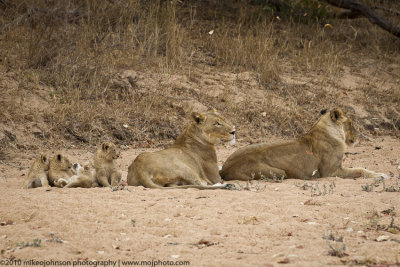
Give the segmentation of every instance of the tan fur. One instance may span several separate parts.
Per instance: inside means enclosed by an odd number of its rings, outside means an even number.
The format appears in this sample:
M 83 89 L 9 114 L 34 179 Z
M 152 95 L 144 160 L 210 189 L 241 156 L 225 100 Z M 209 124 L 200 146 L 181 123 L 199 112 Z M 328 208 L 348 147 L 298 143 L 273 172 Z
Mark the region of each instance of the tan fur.
M 177 139 L 171 147 L 157 152 L 140 154 L 129 167 L 127 178 L 128 185 L 138 186 L 140 185 L 150 188 L 187 188 L 212 189 L 225 188 L 227 185 L 215 186 L 206 186 L 218 183 L 222 181 L 218 169 L 215 145 L 221 141 L 235 141 L 235 132 L 234 127 L 214 110 L 206 113 L 192 113 L 192 122 Z
M 76 175 L 74 175 L 68 179 L 68 184 L 63 188 L 74 188 L 78 187 L 87 188 L 98 187 L 99 185 L 96 180 L 95 171 L 90 164 L 85 164 L 87 165 L 81 166 L 75 162 L 73 165 L 74 169 L 76 169 Z
M 48 182 L 48 176 L 47 172 L 49 169 L 49 161 L 47 156 L 45 155 L 40 155 L 40 156 L 36 158 L 31 167 L 27 177 L 25 181 L 24 180 L 23 188 L 27 189 L 31 188 L 42 187 L 50 187 L 49 183 Z
M 106 142 L 101 145 L 96 152 L 94 156 L 94 161 L 95 173 L 98 184 L 105 187 L 113 186 L 117 186 L 121 179 L 121 173 L 117 169 L 115 165 L 115 160 L 119 157 L 119 153 L 114 143 Z
M 49 171 L 49 180 L 50 184 L 55 186 L 58 187 L 64 187 L 68 182 L 70 177 L 71 177 L 76 174 L 72 167 L 72 163 L 70 162 L 68 158 L 61 154 L 58 154 L 52 158 L 50 162 Z
M 336 176 L 346 178 L 364 177 L 368 178 L 379 177 L 388 177 L 382 173 L 377 173 L 361 168 L 346 168 L 342 167 L 342 160 L 347 146 L 354 144 L 358 136 L 357 130 L 353 127 L 352 120 L 345 115 L 341 109 L 337 108 L 322 115 L 307 134 L 295 141 L 276 144 L 261 144 L 251 145 L 240 149 L 233 153 L 225 162 L 220 172 L 221 176 L 224 180 L 244 180 L 259 179 L 262 177 L 273 178 L 274 176 L 278 178 L 299 178 L 303 179 Z

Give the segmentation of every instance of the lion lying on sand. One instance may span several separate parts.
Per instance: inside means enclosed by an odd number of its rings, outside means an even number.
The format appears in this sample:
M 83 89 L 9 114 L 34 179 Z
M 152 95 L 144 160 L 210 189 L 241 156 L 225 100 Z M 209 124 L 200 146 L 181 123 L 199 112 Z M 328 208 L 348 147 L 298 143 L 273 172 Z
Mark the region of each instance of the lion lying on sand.
M 276 144 L 257 144 L 248 146 L 240 149 L 233 153 L 225 162 L 220 173 L 221 177 L 225 180 L 244 180 L 259 179 L 263 177 L 270 178 L 295 178 L 306 179 L 311 178 L 336 176 L 346 178 L 367 177 L 365 178 L 382 177 L 387 178 L 387 175 L 367 170 L 363 168 L 346 168 L 342 167 L 342 161 L 345 150 L 348 145 L 353 145 L 358 137 L 358 133 L 353 126 L 352 120 L 345 115 L 341 109 L 337 108 L 330 111 L 325 110 L 321 111 L 322 115 L 307 134 L 295 141 Z
M 225 119 L 214 110 L 204 113 L 193 112 L 191 117 L 192 122 L 177 139 L 171 147 L 161 151 L 150 153 L 143 153 L 138 156 L 130 166 L 128 170 L 127 181 L 128 185 L 138 186 L 140 185 L 150 188 L 187 188 L 210 189 L 226 188 L 226 185 L 206 186 L 222 182 L 218 169 L 215 145 L 221 141 L 235 141 L 235 128 Z

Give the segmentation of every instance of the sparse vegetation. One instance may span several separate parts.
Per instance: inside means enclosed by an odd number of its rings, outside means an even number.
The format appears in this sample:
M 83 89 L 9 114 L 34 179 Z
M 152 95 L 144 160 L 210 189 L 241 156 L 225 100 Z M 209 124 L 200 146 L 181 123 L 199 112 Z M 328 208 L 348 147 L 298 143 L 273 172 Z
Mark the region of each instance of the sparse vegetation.
M 400 192 L 400 189 L 399 178 L 396 178 L 394 183 L 388 186 L 386 184 L 388 180 L 386 180 L 383 178 L 374 178 L 373 182 L 371 184 L 367 183 L 366 184 L 361 186 L 363 191 L 370 192 L 371 192 L 375 189 L 373 188 L 379 188 L 382 184 L 382 190 L 381 188 L 380 192 Z
M 321 196 L 329 194 L 333 194 L 336 186 L 334 182 L 330 182 L 329 184 L 325 183 L 322 184 L 322 190 L 320 187 L 319 182 L 314 183 L 316 184 L 305 182 L 303 182 L 303 184 L 295 182 L 295 186 L 303 190 L 310 190 L 311 196 Z
M 338 236 L 340 237 L 335 236 L 331 230 L 328 230 L 323 236 L 322 238 L 326 241 L 329 248 L 328 253 L 329 255 L 334 256 L 341 258 L 342 257 L 347 256 L 346 251 L 346 245 L 345 245 L 343 236 Z
M 34 239 L 33 242 L 26 242 L 26 243 L 23 241 L 16 244 L 16 247 L 22 248 L 29 247 L 41 247 L 41 240 L 39 239 Z
M 396 225 L 395 224 L 395 218 L 396 212 L 395 214 L 394 206 L 393 208 L 386 210 L 382 211 L 381 213 L 385 215 L 390 216 L 390 222 L 382 222 L 382 217 L 378 211 L 374 210 L 368 213 L 369 224 L 367 227 L 368 229 L 372 229 L 376 231 L 384 231 L 389 232 L 393 234 L 399 234 L 400 232 L 400 227 Z
M 307 13 L 305 24 L 289 17 L 279 19 L 256 1 L 252 4 L 234 1 L 84 1 L 38 1 L 19 0 L 0 2 L 0 63 L 5 89 L 0 92 L 0 103 L 4 108 L 0 112 L 4 135 L 0 135 L 1 149 L 37 149 L 37 145 L 61 145 L 65 139 L 72 143 L 97 144 L 108 138 L 116 143 L 145 147 L 174 139 L 184 126 L 181 120 L 186 117 L 192 101 L 205 106 L 215 106 L 240 127 L 239 135 L 260 138 L 270 135 L 297 136 L 305 131 L 323 107 L 337 105 L 354 112 L 352 107 L 343 103 L 348 93 L 346 88 L 337 83 L 337 78 L 370 65 L 369 60 L 383 60 L 379 70 L 392 79 L 383 90 L 372 81 L 362 89 L 362 94 L 356 96 L 356 102 L 368 96 L 368 100 L 361 104 L 385 122 L 386 131 L 399 131 L 397 102 L 399 94 L 397 83 L 399 40 L 370 25 L 348 20 L 331 20 L 332 28 L 321 25 L 322 20 L 326 23 L 325 6 L 316 5 L 317 1 L 300 1 Z M 14 132 L 16 125 L 28 125 L 34 128 L 31 139 L 23 143 L 18 141 Z M 356 118 L 366 128 L 362 131 L 373 131 L 381 124 Z M 369 101 L 376 101 L 384 105 L 375 110 Z M 23 103 L 27 100 L 36 101 L 33 105 Z M 356 66 L 349 70 L 346 66 Z

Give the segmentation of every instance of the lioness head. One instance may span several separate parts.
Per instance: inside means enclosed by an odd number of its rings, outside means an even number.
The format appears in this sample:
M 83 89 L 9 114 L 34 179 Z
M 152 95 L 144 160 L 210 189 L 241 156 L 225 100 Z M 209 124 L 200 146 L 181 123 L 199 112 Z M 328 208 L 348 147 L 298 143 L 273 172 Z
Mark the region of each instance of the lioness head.
M 111 142 L 106 142 L 102 144 L 101 149 L 101 156 L 106 159 L 110 161 L 111 161 L 118 158 L 119 157 L 119 153 L 115 144 Z
M 52 158 L 49 168 L 53 170 L 70 171 L 75 172 L 74 168 L 73 170 L 73 165 L 69 160 L 69 159 L 61 154 L 58 154 Z
M 344 133 L 344 137 L 346 145 L 350 146 L 354 145 L 358 138 L 358 131 L 354 128 L 352 120 L 344 114 L 344 113 L 340 108 L 336 108 L 332 110 L 327 110 L 325 109 L 321 111 L 322 116 L 320 121 L 325 122 L 330 122 L 326 124 L 329 125 L 333 125 L 334 127 L 335 128 L 339 129 Z M 332 134 L 336 135 L 335 129 L 333 129 L 332 130 Z
M 232 144 L 235 142 L 235 128 L 232 124 L 219 114 L 217 113 L 215 109 L 212 109 L 207 112 L 203 113 L 193 112 L 191 116 L 194 125 L 202 131 L 203 138 L 208 142 L 212 144 L 216 144 L 220 142 L 220 141 L 229 142 Z

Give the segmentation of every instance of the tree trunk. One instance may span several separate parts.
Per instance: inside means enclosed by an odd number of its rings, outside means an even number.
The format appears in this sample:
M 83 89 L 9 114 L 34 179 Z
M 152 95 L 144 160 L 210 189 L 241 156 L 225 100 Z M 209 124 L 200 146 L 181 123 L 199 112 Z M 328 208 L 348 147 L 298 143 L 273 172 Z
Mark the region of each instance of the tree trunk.
M 329 4 L 338 7 L 351 10 L 351 11 L 362 14 L 364 16 L 372 23 L 376 24 L 385 30 L 400 38 L 400 28 L 394 25 L 388 20 L 382 17 L 376 12 L 367 6 L 363 4 L 356 1 L 350 0 L 322 0 Z

